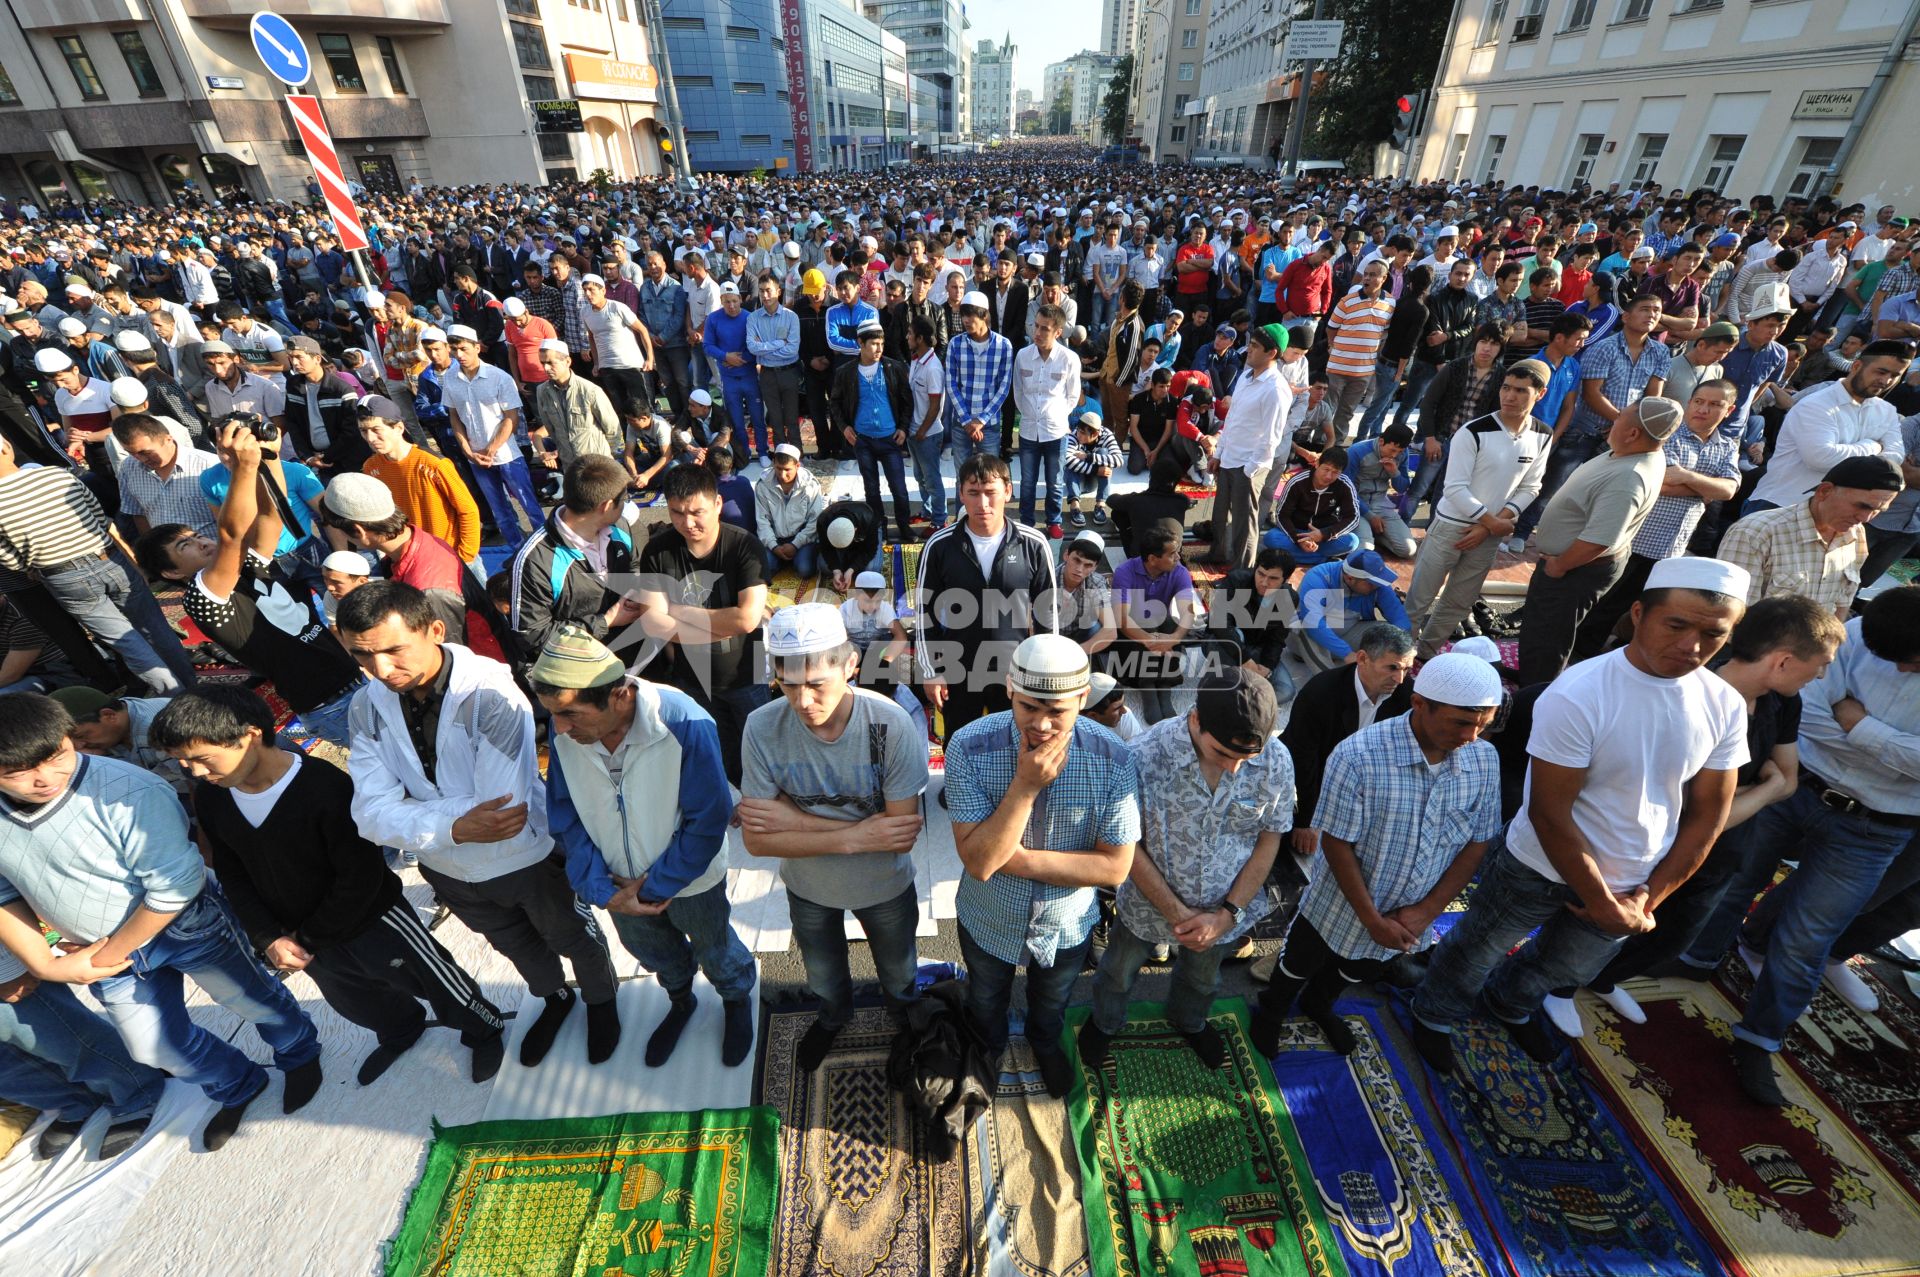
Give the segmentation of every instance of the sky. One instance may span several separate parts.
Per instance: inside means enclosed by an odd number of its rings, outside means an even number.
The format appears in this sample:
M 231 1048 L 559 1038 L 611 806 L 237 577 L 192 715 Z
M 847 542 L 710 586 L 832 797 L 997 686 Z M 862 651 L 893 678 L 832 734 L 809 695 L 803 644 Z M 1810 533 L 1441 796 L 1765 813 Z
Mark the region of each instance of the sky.
M 1034 22 L 1035 0 L 966 0 L 966 10 L 971 25 L 967 34 L 970 46 L 975 48 L 980 40 L 990 39 L 999 45 L 1011 30 L 1017 53 L 1016 89 L 1030 89 L 1038 100 L 1042 92 L 1045 65 L 1063 60 L 1086 48 L 1098 50 L 1101 0 L 1042 0 L 1046 17 Z

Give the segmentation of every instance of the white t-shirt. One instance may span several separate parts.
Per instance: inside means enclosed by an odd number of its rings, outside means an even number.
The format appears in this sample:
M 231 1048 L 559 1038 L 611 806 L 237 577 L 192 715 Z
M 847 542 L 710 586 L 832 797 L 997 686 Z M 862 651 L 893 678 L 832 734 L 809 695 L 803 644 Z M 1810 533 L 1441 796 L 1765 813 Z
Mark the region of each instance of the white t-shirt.
M 644 364 L 644 354 L 630 325 L 638 319 L 624 303 L 610 298 L 598 310 L 590 305 L 584 308 L 584 321 L 594 340 L 597 367 L 639 370 Z
M 983 577 L 990 579 L 992 566 L 1000 543 L 1004 534 L 1004 527 L 1001 534 L 990 537 L 983 538 L 971 532 L 970 526 L 963 526 L 963 530 L 971 541 Z
M 872 612 L 863 611 L 858 597 L 848 597 L 841 605 L 841 615 L 850 642 L 863 649 L 873 642 L 891 638 L 892 627 L 897 617 L 891 602 L 882 597 Z
M 914 419 L 909 429 L 910 435 L 926 417 L 931 396 L 945 394 L 944 368 L 937 354 L 931 350 L 909 364 L 909 383 L 912 391 Z M 943 426 L 937 417 L 928 432 L 929 438 L 943 434 Z
M 244 334 L 231 327 L 223 328 L 221 338 L 250 363 L 263 362 L 257 356 L 270 356 L 284 350 L 284 342 L 279 333 L 269 326 L 255 321 Z
M 301 758 L 292 754 L 292 762 L 281 778 L 266 790 L 255 793 L 250 793 L 236 788 L 228 791 L 239 814 L 257 829 L 270 814 L 274 806 L 290 785 L 302 766 Z
M 1621 649 L 1571 667 L 1537 700 L 1528 748 L 1530 756 L 1556 765 L 1587 769 L 1586 781 L 1572 808 L 1573 822 L 1587 838 L 1604 881 L 1613 892 L 1628 892 L 1642 886 L 1673 844 L 1689 781 L 1701 770 L 1734 770 L 1747 761 L 1745 704 L 1728 683 L 1702 668 L 1677 679 L 1661 679 L 1636 669 Z M 1530 768 L 1521 808 L 1508 829 L 1507 844 L 1518 861 L 1551 880 L 1565 881 L 1552 865 L 1529 819 L 1533 772 Z

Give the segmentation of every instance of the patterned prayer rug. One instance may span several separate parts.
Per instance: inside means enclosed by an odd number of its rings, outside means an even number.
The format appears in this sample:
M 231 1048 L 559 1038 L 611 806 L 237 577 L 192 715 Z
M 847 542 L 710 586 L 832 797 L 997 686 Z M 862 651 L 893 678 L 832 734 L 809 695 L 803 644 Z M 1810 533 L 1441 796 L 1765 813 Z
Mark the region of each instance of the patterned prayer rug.
M 814 1018 L 814 1009 L 768 1012 L 763 1031 L 765 1050 L 758 1096 L 779 1115 L 780 1212 L 774 1226 L 773 1271 L 783 1277 L 961 1277 L 979 1272 L 977 1202 L 974 1194 L 971 1145 L 963 1144 L 948 1162 L 933 1161 L 924 1127 L 910 1118 L 903 1096 L 888 1085 L 885 1066 L 895 1031 L 884 1009 L 859 1007 L 818 1071 L 801 1073 L 795 1051 Z
M 1390 1060 L 1412 1048 L 1389 1022 L 1392 1013 L 1373 999 L 1346 998 L 1339 1007 L 1358 1044 L 1352 1056 L 1343 1057 L 1328 1049 L 1320 1032 L 1302 1017 L 1286 1021 L 1272 1069 L 1307 1154 L 1308 1167 L 1351 1272 L 1411 1277 L 1505 1277 L 1499 1247 L 1459 1163 L 1451 1158 L 1448 1142 L 1417 1096 L 1406 1091 Z
M 670 1274 L 674 1277 L 764 1277 L 780 1190 L 776 1153 L 777 1117 L 766 1108 L 536 1121 L 495 1121 L 435 1129 L 426 1164 L 386 1258 L 387 1277 L 497 1277 L 509 1273 L 537 1277 L 618 1277 L 625 1274 Z
M 1396 1079 L 1409 1094 L 1424 1094 L 1445 1123 L 1455 1157 L 1463 1164 L 1512 1271 L 1522 1277 L 1670 1277 L 1721 1272 L 1709 1248 L 1647 1162 L 1636 1151 L 1624 1127 L 1600 1104 L 1565 1055 L 1551 1066 L 1537 1066 L 1498 1028 L 1470 1018 L 1454 1030 L 1455 1069 L 1444 1078 L 1431 1072 L 1410 1047 L 1391 1056 Z M 1394 1000 L 1402 1030 L 1408 1023 L 1404 1000 Z
M 1818 1090 L 1835 1114 L 1854 1128 L 1912 1193 L 1920 1192 L 1920 1062 L 1920 1015 L 1907 997 L 1876 978 L 1867 966 L 1855 963 L 1853 970 L 1879 993 L 1881 1007 L 1874 1013 L 1856 1011 L 1822 983 L 1809 1009 L 1786 1040 L 1782 1058 Z M 1743 964 L 1736 961 L 1724 965 L 1718 982 L 1737 1005 L 1744 1005 L 1753 983 Z
M 1108 1060 L 1096 1071 L 1081 1065 L 1067 1103 L 1082 1171 L 1092 1271 L 1104 1277 L 1181 1274 L 1214 1277 L 1343 1277 L 1349 1271 L 1326 1213 L 1309 1180 L 1308 1164 L 1294 1127 L 1273 1085 L 1271 1070 L 1255 1057 L 1247 1041 L 1245 1006 L 1238 998 L 1217 1001 L 1209 1022 L 1226 1039 L 1228 1058 L 1219 1070 L 1208 1071 L 1155 1004 L 1134 1004 L 1126 1030 L 1113 1040 Z M 1068 1013 L 1076 1028 L 1091 1011 L 1083 1006 Z
M 1716 989 L 1706 984 L 1670 981 L 1634 985 L 1648 1023 L 1630 1024 L 1588 994 L 1581 998 L 1592 1029 L 1575 1045 L 1617 1111 L 1625 1116 L 1643 1150 L 1654 1157 L 1733 1274 L 1750 1277 L 1908 1277 L 1920 1266 L 1920 1203 L 1884 1168 L 1864 1141 L 1790 1068 L 1778 1072 L 1790 1105 L 1778 1111 L 1755 1105 L 1735 1085 L 1729 1050 L 1738 1010 Z
M 986 1277 L 1087 1277 L 1090 1271 L 1084 1211 L 1080 1195 L 1081 1174 L 1064 1103 L 1047 1095 L 1030 1048 L 1023 1038 L 1013 1038 L 1003 1061 L 994 1106 L 974 1132 L 974 1169 L 985 1216 Z

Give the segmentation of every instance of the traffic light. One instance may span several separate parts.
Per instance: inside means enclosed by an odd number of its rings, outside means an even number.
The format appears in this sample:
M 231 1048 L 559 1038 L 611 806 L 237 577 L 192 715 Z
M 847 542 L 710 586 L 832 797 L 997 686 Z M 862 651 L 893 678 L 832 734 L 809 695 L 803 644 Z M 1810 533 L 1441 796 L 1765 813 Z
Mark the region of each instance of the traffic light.
M 1400 96 L 1396 101 L 1396 114 L 1392 135 L 1393 146 L 1397 149 L 1405 149 L 1412 141 L 1416 119 L 1423 94 L 1415 93 Z

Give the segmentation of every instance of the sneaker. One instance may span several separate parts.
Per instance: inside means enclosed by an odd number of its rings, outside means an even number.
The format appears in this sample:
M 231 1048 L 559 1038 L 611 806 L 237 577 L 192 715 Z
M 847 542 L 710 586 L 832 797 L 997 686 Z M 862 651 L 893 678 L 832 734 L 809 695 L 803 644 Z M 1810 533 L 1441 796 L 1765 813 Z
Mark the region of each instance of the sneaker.
M 1646 1013 L 1634 997 L 1621 986 L 1616 986 L 1597 995 L 1625 1021 L 1638 1025 L 1647 1023 Z
M 1076 504 L 1067 511 L 1066 522 L 1077 529 L 1086 526 L 1086 516 L 1080 507 Z
M 1584 1036 L 1584 1026 L 1577 1007 L 1572 999 L 1548 995 L 1544 1001 L 1542 1009 L 1553 1025 L 1569 1038 L 1580 1038 Z
M 1824 971 L 1824 982 L 1852 1008 L 1863 1013 L 1870 1013 L 1878 1010 L 1880 1005 L 1879 997 L 1869 985 L 1844 961 L 1828 961 Z
M 1095 506 L 1092 517 L 1094 524 L 1103 526 L 1107 524 L 1109 520 L 1108 508 L 1102 503 Z
M 1506 553 L 1516 556 L 1522 555 L 1526 548 L 1526 541 L 1518 537 L 1510 537 L 1503 542 L 1501 547 Z
M 1063 526 L 1059 522 L 1055 522 L 1048 525 L 1047 532 L 1049 539 L 1054 540 L 1059 540 L 1063 538 L 1064 534 Z

